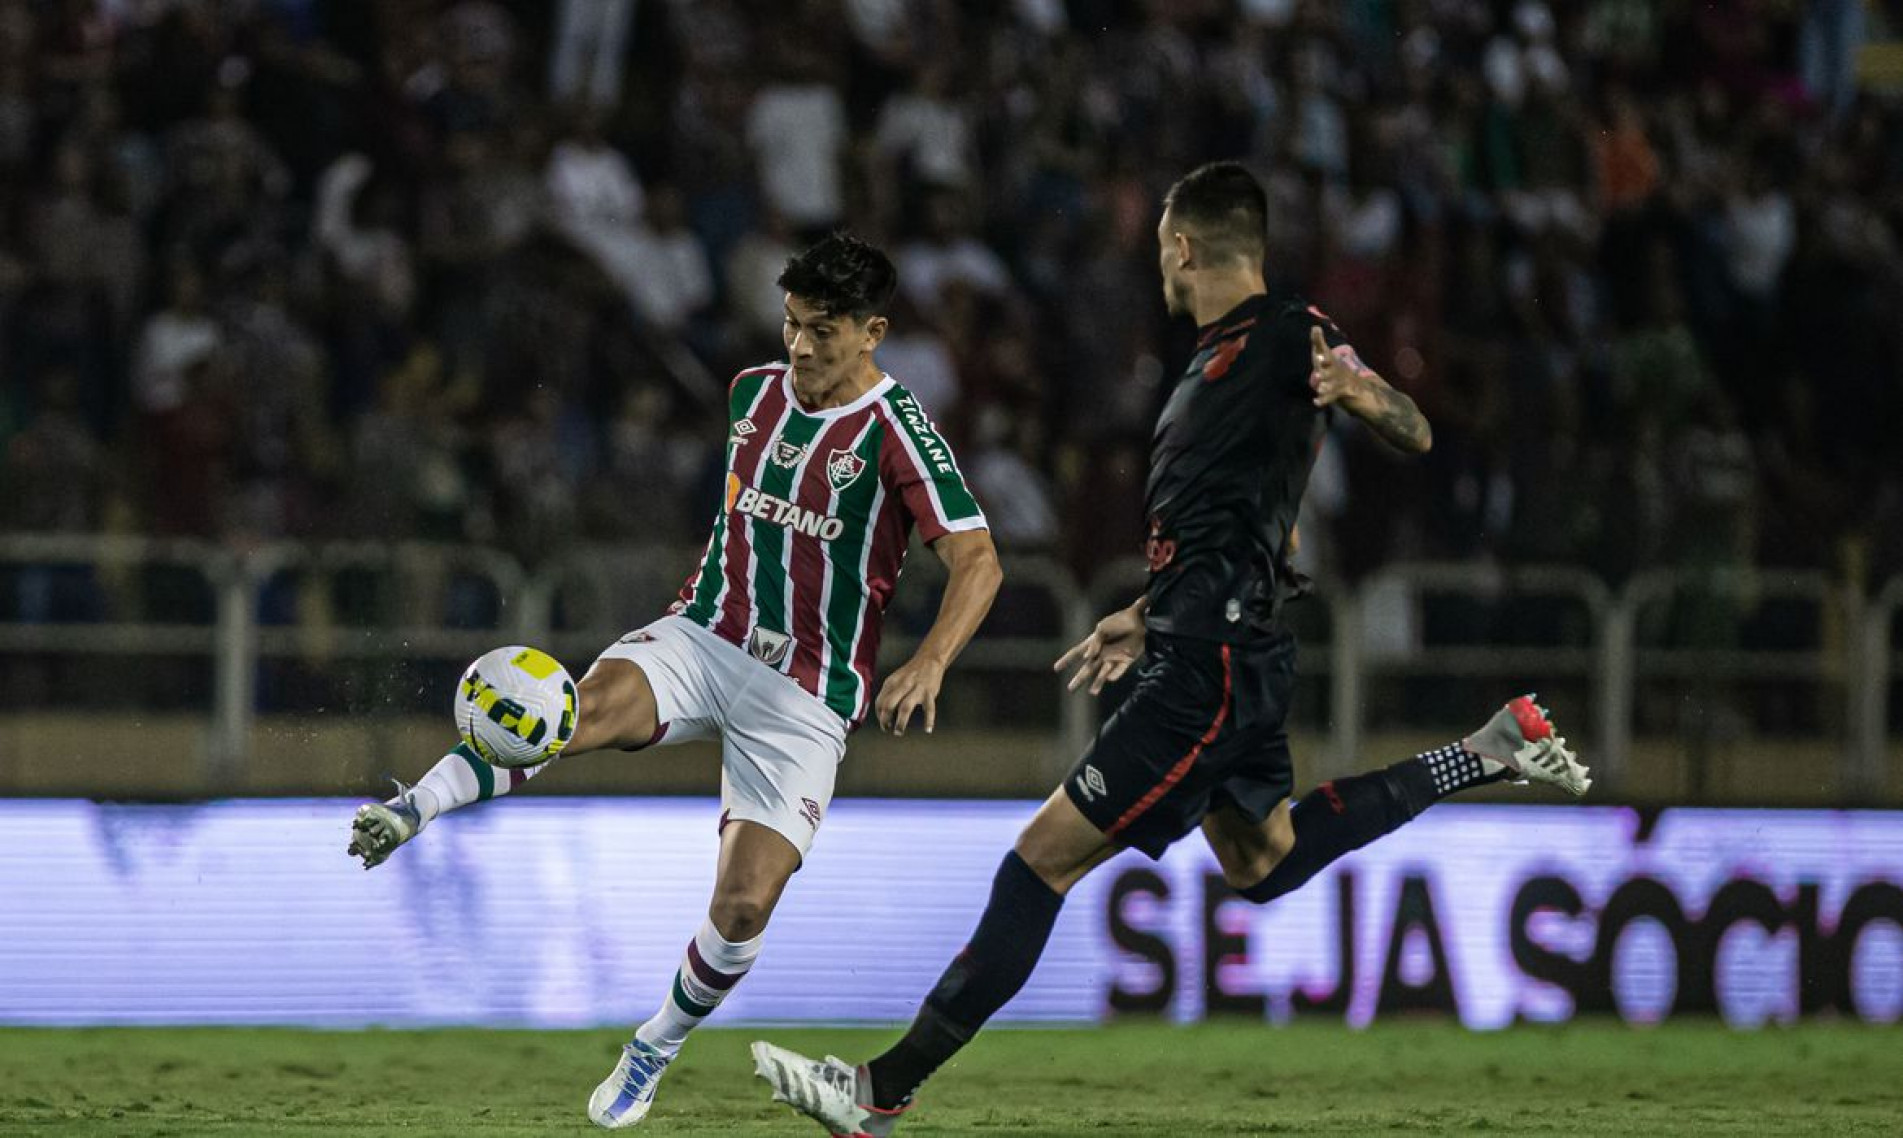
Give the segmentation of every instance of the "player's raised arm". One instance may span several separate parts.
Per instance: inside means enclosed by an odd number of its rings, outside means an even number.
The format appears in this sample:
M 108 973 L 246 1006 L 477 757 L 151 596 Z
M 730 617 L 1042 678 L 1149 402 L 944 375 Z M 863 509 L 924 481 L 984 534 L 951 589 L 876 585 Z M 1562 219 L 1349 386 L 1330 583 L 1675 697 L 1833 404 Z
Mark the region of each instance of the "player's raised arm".
M 1432 428 L 1411 397 L 1394 388 L 1364 364 L 1347 344 L 1330 347 L 1320 326 L 1310 327 L 1311 383 L 1316 407 L 1338 405 L 1365 424 L 1386 443 L 1405 453 L 1426 453 L 1432 446 Z
M 876 713 L 881 728 L 902 736 L 914 712 L 922 710 L 927 734 L 935 729 L 935 702 L 945 671 L 975 633 L 993 603 L 1002 580 L 1002 572 L 990 533 L 984 529 L 946 533 L 930 546 L 949 570 L 948 582 L 937 617 L 912 658 L 888 677 L 877 698 Z

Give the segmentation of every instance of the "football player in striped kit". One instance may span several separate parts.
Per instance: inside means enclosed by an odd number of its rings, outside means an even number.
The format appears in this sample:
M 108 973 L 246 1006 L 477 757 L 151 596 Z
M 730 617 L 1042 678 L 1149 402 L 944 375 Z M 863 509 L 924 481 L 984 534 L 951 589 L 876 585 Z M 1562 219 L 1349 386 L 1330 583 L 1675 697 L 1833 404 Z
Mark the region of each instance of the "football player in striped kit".
M 847 234 L 835 234 L 789 260 L 777 283 L 787 291 L 784 330 L 788 360 L 740 372 L 729 388 L 726 491 L 703 556 L 667 616 L 607 647 L 579 684 L 580 711 L 566 755 L 719 737 L 723 758 L 720 855 L 712 903 L 655 1015 L 641 1026 L 589 1103 L 590 1118 L 605 1129 L 633 1125 L 647 1113 L 660 1078 L 693 1027 L 706 1018 L 753 964 L 773 909 L 824 818 L 848 735 L 871 711 L 882 728 L 902 735 L 916 713 L 932 732 L 942 677 L 988 612 L 1002 577 L 985 519 L 944 439 L 915 397 L 874 363 L 897 277 L 881 251 Z M 503 794 L 543 768 L 498 771 L 460 745 L 413 787 L 358 812 L 349 849 L 369 867 L 380 863 L 441 812 Z M 888 676 L 874 699 L 874 670 L 882 622 L 914 529 L 949 569 L 938 617 L 911 659 Z

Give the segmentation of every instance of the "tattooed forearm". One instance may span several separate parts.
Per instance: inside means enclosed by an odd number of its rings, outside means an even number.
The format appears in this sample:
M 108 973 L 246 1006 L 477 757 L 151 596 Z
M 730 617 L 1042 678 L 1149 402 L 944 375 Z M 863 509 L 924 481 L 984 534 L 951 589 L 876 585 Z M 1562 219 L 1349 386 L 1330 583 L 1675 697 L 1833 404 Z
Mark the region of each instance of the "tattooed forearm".
M 1432 446 L 1432 431 L 1428 422 L 1411 398 L 1372 375 L 1366 400 L 1351 410 L 1383 441 L 1404 452 L 1417 454 L 1427 452 Z

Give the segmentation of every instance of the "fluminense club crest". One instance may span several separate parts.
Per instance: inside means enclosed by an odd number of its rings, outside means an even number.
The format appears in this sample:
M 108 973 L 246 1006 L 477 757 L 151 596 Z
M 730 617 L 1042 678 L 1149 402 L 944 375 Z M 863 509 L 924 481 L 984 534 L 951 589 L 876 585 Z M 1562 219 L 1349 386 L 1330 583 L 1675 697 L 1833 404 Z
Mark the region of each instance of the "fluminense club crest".
M 826 467 L 829 484 L 835 492 L 842 491 L 854 482 L 864 470 L 867 462 L 849 449 L 833 449 L 827 454 Z

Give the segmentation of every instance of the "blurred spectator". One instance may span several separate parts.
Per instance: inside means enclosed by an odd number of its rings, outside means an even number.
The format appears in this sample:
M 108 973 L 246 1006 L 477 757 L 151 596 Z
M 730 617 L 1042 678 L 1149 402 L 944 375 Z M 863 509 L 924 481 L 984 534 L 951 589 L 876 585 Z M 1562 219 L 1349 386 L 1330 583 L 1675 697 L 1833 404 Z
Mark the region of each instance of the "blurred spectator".
M 140 421 L 139 436 L 144 445 L 146 476 L 143 480 L 149 531 L 160 537 L 218 537 L 225 533 L 233 459 L 233 443 L 237 430 L 230 367 L 221 354 L 213 353 L 184 366 L 183 398 L 174 406 L 152 410 Z
M 3 529 L 34 533 L 85 533 L 98 525 L 99 492 L 105 481 L 105 456 L 79 412 L 79 379 L 73 371 L 57 368 L 46 375 L 40 385 L 37 410 L 21 431 L 11 437 L 0 452 L 0 479 L 11 497 Z M 97 619 L 99 600 L 90 566 L 27 564 L 11 573 L 17 618 L 29 624 Z
M 626 51 L 636 12 L 637 0 L 557 0 L 549 88 L 552 98 L 559 103 L 584 102 L 596 108 L 613 108 L 620 100 Z
M 631 387 L 623 397 L 608 430 L 603 493 L 588 495 L 587 505 L 599 514 L 595 526 L 610 536 L 627 539 L 696 540 L 705 521 L 708 504 L 700 497 L 697 484 L 711 457 L 722 454 L 719 437 L 708 436 L 681 423 L 672 397 L 659 384 L 643 383 Z
M 1311 40 L 1296 56 L 1294 80 L 1295 154 L 1305 168 L 1331 179 L 1341 178 L 1346 172 L 1349 160 L 1349 126 L 1346 112 L 1333 88 L 1337 70 L 1332 48 Z
M 575 109 L 568 134 L 551 151 L 545 177 L 553 218 L 560 231 L 622 289 L 630 304 L 642 312 L 654 297 L 644 278 L 663 269 L 655 263 L 657 248 L 644 222 L 646 195 L 626 157 L 603 138 L 601 112 L 586 106 Z M 665 307 L 668 299 L 660 297 L 656 307 Z M 678 322 L 666 326 L 678 331 Z
M 950 348 L 928 320 L 908 300 L 901 300 L 892 311 L 890 329 L 875 356 L 878 365 L 914 393 L 931 416 L 940 422 L 952 419 L 960 397 L 958 365 Z
M 759 175 L 761 191 L 767 205 L 781 214 L 797 231 L 812 232 L 833 226 L 844 214 L 843 159 L 848 142 L 845 107 L 838 90 L 818 77 L 821 67 L 812 57 L 812 47 L 785 43 L 781 59 L 787 78 L 759 89 L 748 113 L 745 132 Z
M 410 89 L 439 135 L 492 132 L 512 126 L 518 109 L 529 103 L 510 90 L 517 40 L 515 26 L 507 11 L 493 0 L 458 0 L 437 20 L 436 35 L 443 48 L 442 58 L 429 60 L 409 81 Z
M 378 377 L 408 350 L 419 283 L 415 252 L 408 237 L 404 206 L 390 180 L 377 178 L 369 158 L 350 152 L 338 158 L 319 178 L 312 224 L 316 246 L 325 253 L 337 288 L 332 314 L 330 342 L 334 380 L 329 406 L 346 414 L 362 413 L 372 401 Z
M 422 189 L 419 252 L 433 302 L 434 333 L 445 352 L 451 374 L 459 380 L 480 382 L 489 337 L 485 321 L 492 294 L 504 270 L 505 262 L 528 238 L 543 211 L 543 192 L 537 179 L 518 169 L 507 151 L 509 139 L 500 135 L 460 131 L 446 138 L 443 175 Z
M 706 251 L 687 227 L 685 204 L 677 188 L 665 184 L 656 187 L 650 206 L 650 224 L 639 233 L 634 258 L 623 281 L 643 319 L 652 327 L 675 335 L 686 330 L 688 322 L 703 312 L 713 299 L 713 275 Z
M 951 189 L 934 189 L 923 198 L 920 234 L 899 247 L 894 258 L 901 287 L 929 319 L 935 319 L 948 285 L 959 284 L 984 295 L 1002 295 L 1012 290 L 1011 274 L 1000 256 L 971 232 L 963 199 Z
M 374 171 L 369 159 L 354 153 L 341 156 L 325 174 L 318 186 L 313 227 L 318 246 L 329 254 L 344 286 L 353 294 L 365 293 L 377 310 L 393 322 L 408 319 L 417 286 L 413 253 L 402 231 L 400 214 L 388 191 L 365 193 Z
M 79 411 L 79 375 L 68 369 L 53 369 L 41 380 L 36 408 L 21 429 L 7 441 L 4 465 L 8 490 L 7 528 L 21 531 L 71 533 L 84 532 L 98 525 L 98 495 L 104 481 L 101 449 Z
M 976 451 L 964 462 L 970 482 L 985 511 L 996 540 L 1002 547 L 1025 550 L 1048 550 L 1060 537 L 1059 517 L 1050 485 L 1037 463 L 1047 446 L 1039 422 L 1032 416 L 1015 416 L 995 405 L 981 415 L 973 435 Z
M 953 70 L 949 60 L 939 57 L 919 65 L 912 88 L 887 100 L 879 113 L 871 145 L 878 162 L 872 173 L 875 185 L 907 188 L 929 186 L 966 190 L 972 187 L 976 176 L 973 132 L 964 107 L 951 96 Z
M 440 356 L 427 344 L 418 344 L 401 364 L 383 375 L 377 404 L 358 419 L 350 445 L 349 532 L 366 537 L 399 532 L 430 540 L 465 542 L 487 532 L 477 513 L 483 507 L 473 475 L 472 444 L 459 419 L 469 409 L 445 383 Z
M 314 336 L 291 314 L 286 267 L 265 253 L 258 261 L 237 270 L 241 284 L 224 302 L 219 316 L 225 337 L 223 355 L 231 368 L 233 411 L 236 416 L 232 513 L 225 520 L 236 532 L 261 538 L 308 531 L 314 519 L 318 481 L 329 477 L 340 463 L 324 400 L 324 358 Z
M 289 172 L 267 142 L 243 115 L 243 89 L 250 76 L 250 63 L 234 56 L 221 64 L 203 114 L 180 123 L 167 133 L 165 141 L 166 184 L 160 234 L 167 247 L 188 246 L 209 259 L 236 245 L 276 238 L 276 207 L 290 190 Z
M 1731 281 L 1750 304 L 1758 318 L 1771 318 L 1779 284 L 1795 243 L 1795 213 L 1791 198 L 1773 183 L 1769 171 L 1754 163 L 1726 199 L 1723 240 L 1728 253 Z
M 556 143 L 550 153 L 546 175 L 551 204 L 558 221 L 585 246 L 598 235 L 626 233 L 641 222 L 644 212 L 644 192 L 627 157 L 607 142 L 602 132 L 603 122 L 600 110 L 584 106 L 574 112 L 567 136 Z
M 730 253 L 725 267 L 729 304 L 735 317 L 736 337 L 743 346 L 739 350 L 744 359 L 772 355 L 782 349 L 781 329 L 784 319 L 784 292 L 776 282 L 788 259 L 797 252 L 778 213 L 769 211 L 762 225 L 742 238 Z
M 1800 63 L 1806 90 L 1835 118 L 1848 109 L 1855 91 L 1856 52 L 1864 37 L 1864 3 L 1860 0 L 1804 0 L 1800 44 Z
M 1609 214 L 1636 208 L 1646 202 L 1658 187 L 1660 179 L 1660 165 L 1637 102 L 1629 92 L 1617 90 L 1609 96 L 1609 116 L 1599 132 L 1597 143 L 1598 182 L 1604 207 Z
M 568 459 L 572 452 L 564 446 L 561 403 L 554 392 L 543 385 L 528 390 L 497 418 L 489 433 L 489 448 L 495 471 L 497 538 L 510 552 L 527 561 L 537 561 L 576 536 L 579 526 L 579 485 Z
M 36 123 L 36 110 L 30 89 L 31 73 L 25 62 L 5 56 L 4 47 L 0 47 L 0 170 L 17 177 L 32 153 Z M 4 27 L 0 27 L 0 37 L 6 35 Z
M 191 372 L 217 352 L 222 344 L 222 332 L 207 310 L 203 277 L 196 267 L 183 258 L 172 265 L 165 294 L 167 305 L 147 319 L 136 344 L 132 374 L 134 403 L 142 413 L 160 415 L 176 411 L 187 401 Z

